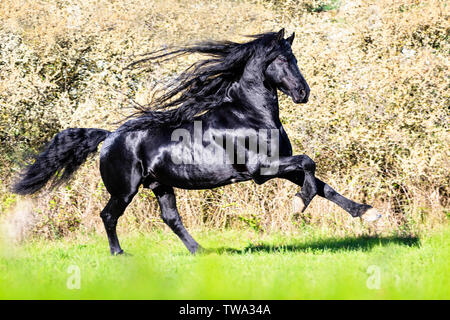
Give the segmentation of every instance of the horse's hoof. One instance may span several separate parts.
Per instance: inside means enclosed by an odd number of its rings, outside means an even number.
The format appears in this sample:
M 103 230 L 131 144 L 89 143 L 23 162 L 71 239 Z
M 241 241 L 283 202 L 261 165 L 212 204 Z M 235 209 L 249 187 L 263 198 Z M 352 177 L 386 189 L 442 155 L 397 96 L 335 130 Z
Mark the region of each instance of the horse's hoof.
M 195 251 L 191 253 L 195 255 L 200 254 L 204 254 L 208 253 L 208 249 L 206 249 L 203 247 L 199 245 Z
M 304 211 L 306 207 L 302 198 L 301 197 L 296 195 L 293 199 L 292 201 L 292 205 L 293 213 L 300 213 Z
M 361 216 L 362 219 L 367 222 L 372 222 L 376 221 L 382 217 L 382 216 L 378 211 L 378 210 L 374 208 L 370 208 L 364 212 Z
M 123 252 L 125 251 L 121 250 L 116 252 L 111 253 L 112 256 L 131 256 L 133 255 L 127 252 Z

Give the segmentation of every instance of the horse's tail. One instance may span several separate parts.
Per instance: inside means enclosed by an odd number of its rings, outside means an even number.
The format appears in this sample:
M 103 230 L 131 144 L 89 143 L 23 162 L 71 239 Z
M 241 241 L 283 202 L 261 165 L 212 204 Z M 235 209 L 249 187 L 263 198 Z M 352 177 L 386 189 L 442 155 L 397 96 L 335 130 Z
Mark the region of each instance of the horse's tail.
M 12 187 L 12 192 L 23 195 L 34 193 L 46 185 L 47 182 L 53 178 L 52 188 L 68 180 L 71 176 L 87 158 L 91 154 L 96 152 L 98 146 L 111 132 L 102 129 L 80 128 L 70 128 L 60 132 L 52 139 L 41 153 L 35 156 L 35 161 L 26 167 L 19 180 Z

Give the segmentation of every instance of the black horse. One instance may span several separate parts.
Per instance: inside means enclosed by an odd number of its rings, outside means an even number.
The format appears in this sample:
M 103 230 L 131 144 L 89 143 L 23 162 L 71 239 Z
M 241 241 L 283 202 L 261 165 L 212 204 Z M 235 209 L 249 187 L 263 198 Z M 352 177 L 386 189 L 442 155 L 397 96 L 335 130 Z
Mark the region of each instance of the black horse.
M 370 221 L 378 219 L 381 215 L 369 205 L 357 203 L 342 196 L 328 185 L 315 177 L 315 162 L 306 155 L 292 155 L 291 143 L 279 119 L 278 89 L 290 96 L 295 103 L 307 103 L 310 89 L 298 68 L 296 59 L 291 50 L 294 34 L 285 39 L 283 30 L 257 35 L 248 43 L 220 42 L 206 42 L 167 51 L 156 51 L 131 64 L 128 68 L 134 68 L 147 62 L 162 58 L 167 59 L 190 53 L 208 54 L 210 58 L 197 62 L 181 74 L 177 79 L 167 86 L 161 95 L 147 107 L 141 107 L 137 113 L 114 132 L 99 129 L 71 128 L 58 133 L 33 163 L 27 167 L 20 179 L 13 187 L 13 191 L 19 194 L 31 194 L 42 188 L 52 178 L 54 186 L 68 179 L 90 154 L 96 152 L 98 144 L 104 141 L 100 154 L 100 170 L 102 178 L 111 198 L 101 213 L 113 256 L 123 253 L 116 234 L 117 221 L 137 192 L 140 185 L 152 189 L 160 205 L 162 219 L 179 237 L 192 254 L 201 248 L 183 226 L 177 209 L 174 188 L 193 189 L 213 188 L 237 182 L 251 180 L 261 184 L 273 178 L 285 178 L 301 187 L 301 192 L 296 194 L 294 202 L 299 211 L 304 211 L 316 194 L 334 202 L 355 217 L 362 217 Z

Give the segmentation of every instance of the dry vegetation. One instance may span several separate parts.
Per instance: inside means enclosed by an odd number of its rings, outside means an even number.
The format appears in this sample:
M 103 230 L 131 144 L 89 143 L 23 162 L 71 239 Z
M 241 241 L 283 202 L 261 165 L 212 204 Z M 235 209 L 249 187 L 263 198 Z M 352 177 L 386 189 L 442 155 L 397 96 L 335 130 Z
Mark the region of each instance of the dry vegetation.
M 148 70 L 137 72 L 122 72 L 123 67 L 137 55 L 172 44 L 183 44 L 202 39 L 246 40 L 241 36 L 284 28 L 298 34 L 293 48 L 302 71 L 313 91 L 308 105 L 295 105 L 286 97 L 281 98 L 281 116 L 296 152 L 309 154 L 318 164 L 318 175 L 346 196 L 378 206 L 386 216 L 376 231 L 395 232 L 421 232 L 448 223 L 449 213 L 449 49 L 449 5 L 444 1 L 361 1 L 269 0 L 265 1 L 111 0 L 0 0 L 0 173 L 0 217 L 20 235 L 29 234 L 54 238 L 77 232 L 103 231 L 99 214 L 107 199 L 107 193 L 101 181 L 97 166 L 98 158 L 89 161 L 78 173 L 70 185 L 51 192 L 43 192 L 33 197 L 33 206 L 19 204 L 21 200 L 7 191 L 25 153 L 37 149 L 57 132 L 66 127 L 93 127 L 115 129 L 117 121 L 130 112 L 130 98 L 145 104 L 154 84 L 174 75 L 199 57 L 190 57 L 162 64 L 156 63 Z M 297 188 L 288 182 L 275 180 L 260 186 L 250 182 L 204 191 L 177 191 L 180 211 L 188 228 L 253 228 L 263 231 L 280 230 L 287 232 L 308 228 L 318 228 L 338 235 L 373 232 L 328 201 L 317 198 L 303 215 L 292 219 L 290 203 Z M 145 230 L 162 227 L 156 202 L 149 190 L 141 190 L 119 224 L 122 231 Z M 33 223 L 20 223 L 24 216 Z

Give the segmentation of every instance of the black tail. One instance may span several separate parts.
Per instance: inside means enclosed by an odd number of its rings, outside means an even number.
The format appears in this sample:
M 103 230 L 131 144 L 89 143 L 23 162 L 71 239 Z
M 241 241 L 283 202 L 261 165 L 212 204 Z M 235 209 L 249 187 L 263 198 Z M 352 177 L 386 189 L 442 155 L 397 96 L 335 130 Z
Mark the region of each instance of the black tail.
M 26 167 L 19 180 L 14 185 L 12 189 L 14 193 L 25 195 L 34 193 L 46 185 L 49 180 L 53 178 L 52 188 L 69 179 L 70 177 L 88 157 L 91 154 L 97 151 L 98 146 L 110 133 L 109 131 L 100 129 L 75 128 L 71 128 L 58 133 L 48 144 L 43 152 L 35 156 L 35 161 Z

